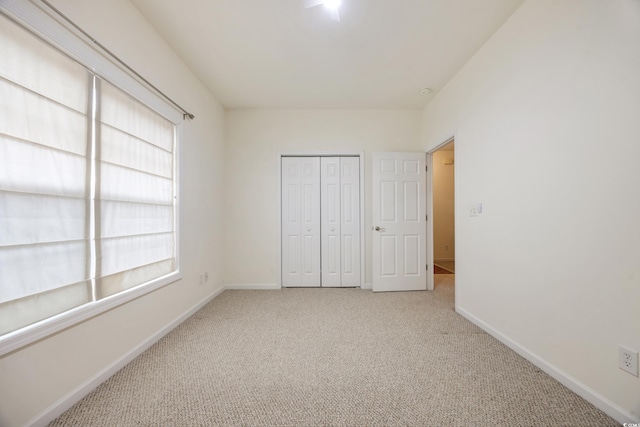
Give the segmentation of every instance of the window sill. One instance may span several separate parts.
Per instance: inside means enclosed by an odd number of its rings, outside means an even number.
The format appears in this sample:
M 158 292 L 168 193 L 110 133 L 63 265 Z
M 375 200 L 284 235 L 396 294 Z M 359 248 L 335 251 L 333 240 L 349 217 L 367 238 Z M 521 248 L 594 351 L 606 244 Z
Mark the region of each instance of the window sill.
M 6 334 L 0 337 L 0 356 L 5 355 L 84 321 L 170 284 L 183 279 L 179 270 L 147 283 L 127 290 L 101 300 L 88 303 L 68 311 Z

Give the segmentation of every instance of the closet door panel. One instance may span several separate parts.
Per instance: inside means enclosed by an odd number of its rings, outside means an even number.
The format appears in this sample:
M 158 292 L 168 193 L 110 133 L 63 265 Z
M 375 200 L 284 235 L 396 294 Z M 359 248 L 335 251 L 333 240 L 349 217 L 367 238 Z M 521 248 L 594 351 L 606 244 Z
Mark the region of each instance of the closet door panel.
M 302 228 L 301 233 L 305 242 L 302 248 L 301 258 L 303 269 L 301 277 L 300 286 L 305 286 L 316 287 L 321 285 L 320 265 L 320 159 L 316 157 L 302 157 L 300 158 L 302 176 L 301 177 L 302 196 L 301 215 L 301 222 Z
M 361 286 L 360 247 L 360 183 L 359 158 L 355 157 L 342 157 L 340 160 L 340 187 L 341 199 L 340 203 L 341 219 L 341 286 Z
M 322 240 L 321 245 L 322 269 L 322 287 L 341 287 L 341 211 L 340 180 L 340 157 L 322 157 L 321 162 L 321 226 Z
M 282 285 L 286 287 L 307 286 L 320 286 L 320 183 L 319 178 L 320 166 L 319 157 L 283 157 L 281 166 L 282 174 L 282 234 L 281 238 L 282 246 Z
M 296 159 L 285 157 L 281 158 L 282 182 L 282 207 L 281 211 L 282 217 L 282 222 L 281 226 L 282 234 L 282 286 L 299 286 L 300 278 L 300 262 L 299 258 L 300 250 L 300 211 L 299 207 L 300 195 L 300 164 Z

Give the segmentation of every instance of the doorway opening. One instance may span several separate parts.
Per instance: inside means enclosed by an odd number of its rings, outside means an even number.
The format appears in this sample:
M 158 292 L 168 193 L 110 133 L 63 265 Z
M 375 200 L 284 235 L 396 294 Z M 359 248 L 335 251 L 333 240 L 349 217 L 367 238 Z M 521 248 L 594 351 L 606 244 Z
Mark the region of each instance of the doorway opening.
M 454 138 L 452 137 L 428 153 L 429 173 L 428 186 L 429 214 L 429 235 L 428 239 L 430 263 L 433 267 L 429 279 L 430 289 L 434 289 L 440 286 L 453 287 L 455 282 L 456 259 L 455 254 L 455 149 Z

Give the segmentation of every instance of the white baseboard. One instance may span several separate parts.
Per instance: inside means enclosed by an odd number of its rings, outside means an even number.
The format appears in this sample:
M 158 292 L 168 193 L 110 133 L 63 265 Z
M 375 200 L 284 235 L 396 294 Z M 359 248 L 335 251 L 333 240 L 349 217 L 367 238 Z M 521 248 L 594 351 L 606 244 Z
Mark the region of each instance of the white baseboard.
M 116 373 L 172 330 L 203 307 L 217 296 L 224 291 L 224 287 L 217 290 L 192 307 L 173 321 L 141 343 L 119 359 L 57 401 L 46 409 L 40 414 L 28 421 L 25 426 L 39 427 L 46 426 L 52 421 L 63 413 Z
M 565 372 L 550 364 L 543 359 L 493 328 L 484 322 L 457 305 L 455 311 L 470 321 L 529 361 L 555 379 L 566 387 L 586 400 L 621 424 L 630 423 L 640 423 L 640 419 L 635 417 L 631 414 L 592 389 L 582 383 Z
M 282 288 L 276 283 L 271 284 L 267 283 L 268 284 L 232 284 L 224 285 L 224 290 L 275 290 Z
M 224 290 L 276 290 L 283 288 L 277 284 L 229 284 L 224 286 Z M 372 283 L 366 283 L 361 286 L 361 289 L 372 289 Z

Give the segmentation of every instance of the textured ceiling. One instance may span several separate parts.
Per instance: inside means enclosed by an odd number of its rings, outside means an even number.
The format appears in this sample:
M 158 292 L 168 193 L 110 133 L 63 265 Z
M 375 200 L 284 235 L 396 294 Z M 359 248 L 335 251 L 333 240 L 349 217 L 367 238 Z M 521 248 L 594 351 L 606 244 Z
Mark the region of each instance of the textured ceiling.
M 306 9 L 302 0 L 130 0 L 142 13 L 226 108 L 328 108 L 335 109 L 422 108 L 449 80 L 511 15 L 524 0 L 343 0 L 340 12 L 341 22 L 331 21 L 329 12 L 322 6 Z M 420 94 L 424 86 L 433 89 L 427 94 Z

